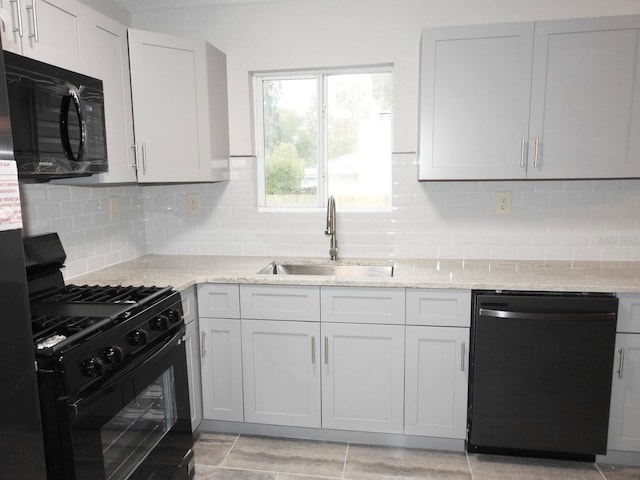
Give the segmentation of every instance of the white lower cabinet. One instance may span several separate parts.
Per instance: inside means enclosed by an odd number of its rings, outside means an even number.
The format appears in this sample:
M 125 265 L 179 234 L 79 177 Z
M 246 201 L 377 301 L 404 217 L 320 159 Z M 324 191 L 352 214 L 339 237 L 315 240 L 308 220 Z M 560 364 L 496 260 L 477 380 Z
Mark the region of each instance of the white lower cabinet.
M 202 371 L 203 415 L 206 420 L 243 421 L 242 368 L 240 319 L 200 318 L 200 332 Z
M 391 433 L 403 433 L 404 337 L 404 326 L 396 325 L 342 324 L 322 323 L 323 344 L 322 349 L 323 366 L 322 373 L 322 426 L 326 428 Z
M 640 334 L 618 333 L 616 339 L 616 357 L 614 365 L 608 443 L 608 449 L 614 450 L 640 452 Z
M 406 335 L 405 434 L 462 439 L 466 439 L 467 390 L 468 382 L 468 352 L 469 328 L 461 328 L 421 326 L 406 326 Z
M 320 326 L 319 322 L 251 320 L 242 319 L 242 346 L 244 401 L 244 417 L 246 422 L 305 427 L 321 427 L 320 388 Z
M 185 345 L 190 404 L 191 422 L 192 430 L 195 431 L 202 421 L 202 402 L 200 353 L 199 338 L 199 322 L 197 308 L 196 291 L 193 286 L 181 292 L 184 320 L 186 327 Z

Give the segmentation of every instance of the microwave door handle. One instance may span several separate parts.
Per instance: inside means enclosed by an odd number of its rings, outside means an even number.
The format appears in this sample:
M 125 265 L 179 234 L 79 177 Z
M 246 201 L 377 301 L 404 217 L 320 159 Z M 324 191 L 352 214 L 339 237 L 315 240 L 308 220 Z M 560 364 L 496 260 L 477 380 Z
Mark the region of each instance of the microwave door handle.
M 60 127 L 61 139 L 66 157 L 70 160 L 78 162 L 82 160 L 86 136 L 86 129 L 79 96 L 78 91 L 75 87 L 70 87 L 67 95 L 63 96 L 60 113 Z M 69 107 L 71 100 L 73 100 L 75 111 L 78 119 L 80 131 L 80 136 L 77 156 L 75 155 L 70 142 L 68 123 Z

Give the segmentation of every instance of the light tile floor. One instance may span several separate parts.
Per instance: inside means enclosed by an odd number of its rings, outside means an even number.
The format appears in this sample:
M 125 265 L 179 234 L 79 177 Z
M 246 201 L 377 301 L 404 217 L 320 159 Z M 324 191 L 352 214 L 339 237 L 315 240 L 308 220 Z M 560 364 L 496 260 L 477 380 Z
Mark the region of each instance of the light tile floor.
M 400 479 L 451 480 L 640 480 L 640 467 L 627 467 L 564 461 L 438 451 L 370 446 L 353 444 L 247 436 L 243 435 L 198 433 L 195 442 L 196 480 L 306 480 L 329 479 L 370 480 L 396 480 Z

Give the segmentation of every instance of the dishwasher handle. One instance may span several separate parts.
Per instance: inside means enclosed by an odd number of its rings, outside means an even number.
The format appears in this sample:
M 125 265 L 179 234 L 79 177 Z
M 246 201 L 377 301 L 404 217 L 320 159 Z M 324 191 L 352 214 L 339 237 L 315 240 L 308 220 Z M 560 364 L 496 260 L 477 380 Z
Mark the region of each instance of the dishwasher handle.
M 595 320 L 599 321 L 616 320 L 617 312 L 595 313 L 543 313 L 521 312 L 480 308 L 479 311 L 479 316 L 508 319 L 523 320 Z

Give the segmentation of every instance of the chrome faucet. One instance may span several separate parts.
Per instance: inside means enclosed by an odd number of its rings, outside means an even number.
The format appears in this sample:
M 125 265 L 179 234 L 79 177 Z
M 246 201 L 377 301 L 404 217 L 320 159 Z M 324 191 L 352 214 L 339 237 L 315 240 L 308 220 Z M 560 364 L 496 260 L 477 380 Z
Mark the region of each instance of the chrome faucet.
M 331 260 L 337 260 L 338 251 L 336 235 L 336 221 L 335 200 L 333 196 L 330 196 L 327 205 L 326 223 L 326 227 L 325 234 L 331 236 L 330 243 L 330 247 L 329 254 Z

